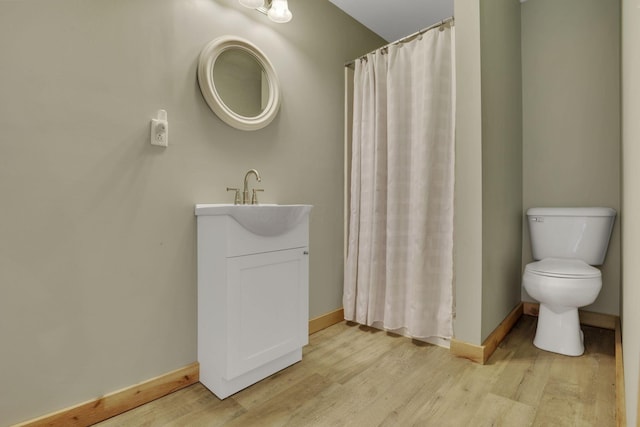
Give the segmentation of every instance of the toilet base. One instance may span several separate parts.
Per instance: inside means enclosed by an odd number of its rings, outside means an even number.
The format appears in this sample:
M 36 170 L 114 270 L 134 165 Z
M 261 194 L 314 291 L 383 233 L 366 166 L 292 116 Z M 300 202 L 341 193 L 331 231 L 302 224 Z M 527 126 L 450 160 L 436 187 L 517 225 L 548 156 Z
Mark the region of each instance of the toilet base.
M 579 317 L 577 308 L 563 307 L 556 307 L 541 303 L 539 309 L 539 311 L 536 334 L 533 342 L 536 347 L 543 350 L 570 356 L 579 356 L 584 353 L 583 334 L 580 328 Z

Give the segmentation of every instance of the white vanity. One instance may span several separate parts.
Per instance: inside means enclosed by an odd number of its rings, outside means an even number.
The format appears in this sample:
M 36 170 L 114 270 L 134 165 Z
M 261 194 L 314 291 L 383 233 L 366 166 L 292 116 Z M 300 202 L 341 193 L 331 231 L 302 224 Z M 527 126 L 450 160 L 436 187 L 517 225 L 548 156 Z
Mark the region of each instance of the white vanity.
M 197 217 L 198 267 L 198 360 L 200 364 L 200 382 L 222 399 L 276 372 L 301 360 L 303 346 L 308 343 L 308 232 L 310 205 L 246 205 L 198 204 L 194 210 Z

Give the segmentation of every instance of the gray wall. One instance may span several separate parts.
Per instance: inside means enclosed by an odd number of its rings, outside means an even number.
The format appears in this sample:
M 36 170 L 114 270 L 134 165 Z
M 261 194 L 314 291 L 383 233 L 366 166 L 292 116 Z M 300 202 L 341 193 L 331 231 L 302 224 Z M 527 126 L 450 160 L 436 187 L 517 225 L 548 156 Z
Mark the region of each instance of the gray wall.
M 456 302 L 455 338 L 479 345 L 521 298 L 531 300 L 521 289 L 521 268 L 531 260 L 528 229 L 522 226 L 524 210 L 532 206 L 611 206 L 620 212 L 620 103 L 619 58 L 620 8 L 617 0 L 532 0 L 522 4 L 515 0 L 493 1 L 456 0 L 457 121 L 456 138 L 455 282 Z M 615 226 L 603 272 L 603 288 L 597 301 L 587 309 L 598 312 L 618 314 L 620 301 L 620 221 Z M 637 34 L 628 28 L 626 33 L 631 41 L 630 53 L 637 48 Z M 637 367 L 630 387 L 637 392 Z M 633 285 L 625 283 L 625 290 Z
M 522 4 L 523 137 L 523 211 L 534 206 L 608 206 L 620 211 L 620 5 L 618 0 L 534 0 Z M 618 315 L 620 302 L 620 223 L 617 219 L 603 270 L 603 286 L 597 301 L 586 310 Z M 523 265 L 532 260 L 527 225 L 523 226 Z M 523 289 L 523 300 L 532 300 Z
M 480 5 L 480 14 L 482 117 L 482 320 L 482 341 L 486 338 L 520 302 L 522 227 L 522 97 L 520 27 L 520 3 L 516 0 L 481 0 Z
M 297 0 L 290 3 L 295 18 L 287 25 L 272 24 L 262 14 L 243 8 L 234 0 L 32 0 L 0 2 L 0 199 L 2 203 L 0 227 L 0 415 L 0 426 L 48 413 L 180 368 L 196 360 L 196 225 L 193 210 L 196 203 L 231 202 L 233 197 L 224 187 L 241 185 L 245 170 L 256 167 L 263 175 L 264 202 L 313 204 L 310 234 L 310 317 L 340 308 L 342 295 L 343 217 L 343 63 L 385 43 L 324 0 Z M 270 126 L 257 132 L 242 132 L 227 126 L 209 110 L 196 85 L 196 63 L 201 48 L 214 37 L 233 33 L 256 43 L 273 62 L 282 84 L 283 103 L 280 114 Z M 149 145 L 149 122 L 159 108 L 169 111 L 169 147 L 165 149 Z
M 516 0 L 486 1 L 459 0 L 455 1 L 457 81 L 455 248 L 455 284 L 456 302 L 455 339 L 480 345 L 520 301 L 519 283 L 520 279 L 522 194 L 520 42 L 520 3 Z
M 454 337 L 458 340 L 476 344 L 481 344 L 482 310 L 482 170 L 482 125 L 480 39 L 480 3 L 476 0 L 456 0 L 454 9 L 456 22 L 456 133 L 454 215 L 454 282 L 455 302 Z
M 622 246 L 623 255 L 622 272 L 623 292 L 622 305 L 622 329 L 625 383 L 625 390 L 627 417 L 627 426 L 638 426 L 638 397 L 640 346 L 640 312 L 638 305 L 640 298 L 640 230 L 638 219 L 640 215 L 640 147 L 640 119 L 640 82 L 637 77 L 640 73 L 640 15 L 637 8 L 637 1 L 622 0 L 622 116 L 623 184 L 623 206 L 622 227 L 623 231 Z

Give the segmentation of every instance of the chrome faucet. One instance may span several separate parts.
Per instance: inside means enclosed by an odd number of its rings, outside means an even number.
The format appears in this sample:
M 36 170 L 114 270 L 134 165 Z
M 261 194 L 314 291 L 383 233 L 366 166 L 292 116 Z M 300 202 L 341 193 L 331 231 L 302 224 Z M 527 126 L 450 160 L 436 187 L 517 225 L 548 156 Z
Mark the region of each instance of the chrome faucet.
M 261 178 L 259 173 L 256 169 L 252 169 L 246 172 L 244 179 L 243 198 L 243 204 L 251 204 L 251 202 L 249 196 L 248 183 L 248 179 L 251 174 L 254 174 L 258 182 L 261 182 Z

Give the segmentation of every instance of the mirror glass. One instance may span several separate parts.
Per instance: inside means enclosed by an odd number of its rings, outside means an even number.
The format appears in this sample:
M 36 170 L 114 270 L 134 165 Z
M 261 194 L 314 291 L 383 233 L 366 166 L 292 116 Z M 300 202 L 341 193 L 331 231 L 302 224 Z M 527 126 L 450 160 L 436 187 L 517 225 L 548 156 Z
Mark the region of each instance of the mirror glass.
M 279 82 L 273 66 L 263 52 L 247 40 L 233 36 L 223 36 L 208 43 L 201 52 L 198 64 L 198 81 L 201 92 L 210 109 L 223 121 L 234 128 L 244 130 L 256 130 L 267 126 L 277 115 L 280 104 L 280 95 Z
M 241 116 L 250 117 L 258 116 L 264 111 L 269 93 L 269 89 L 264 70 L 255 58 L 246 51 L 239 49 L 228 49 L 220 54 L 214 63 L 213 72 L 213 79 L 216 90 L 225 104 L 232 110 Z

